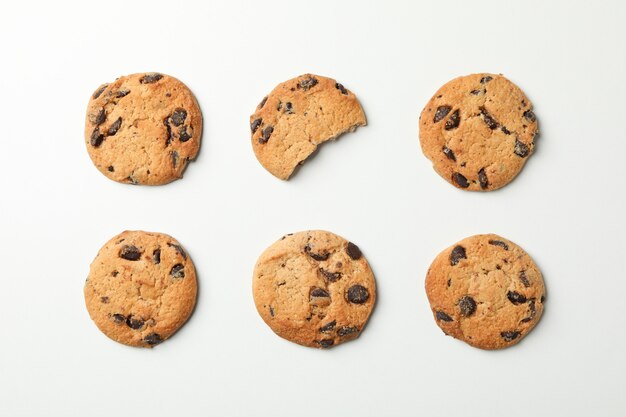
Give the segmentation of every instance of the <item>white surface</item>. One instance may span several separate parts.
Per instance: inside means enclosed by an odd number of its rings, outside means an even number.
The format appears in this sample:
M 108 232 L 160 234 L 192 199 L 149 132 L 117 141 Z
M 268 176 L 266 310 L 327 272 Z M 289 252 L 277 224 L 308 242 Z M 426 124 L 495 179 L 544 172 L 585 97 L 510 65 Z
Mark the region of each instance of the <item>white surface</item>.
M 184 4 L 176 1 L 20 4 L 16 1 L 3 4 L 0 19 L 1 209 L 0 366 L 0 416 L 139 416 L 205 415 L 226 416 L 413 415 L 436 416 L 623 416 L 626 337 L 624 250 L 624 183 L 626 67 L 625 3 L 617 1 L 414 2 L 237 2 Z M 375 271 L 380 299 L 368 326 L 358 340 L 328 351 L 303 348 L 276 337 L 258 316 L 251 297 L 251 273 L 258 254 L 285 232 L 323 228 L 347 237 L 361 247 Z M 459 191 L 440 179 L 421 152 L 417 136 L 417 114 L 439 86 L 455 76 L 480 71 L 501 72 L 519 85 L 534 103 L 541 130 L 537 150 L 517 180 L 500 191 L 484 194 Z M 154 70 L 180 77 L 195 92 L 204 113 L 205 127 L 201 153 L 179 182 L 155 188 L 120 185 L 105 178 L 93 167 L 83 144 L 84 114 L 88 98 L 98 85 L 121 74 Z M 432 319 L 422 283 L 431 260 L 445 247 L 471 234 L 495 231 L 525 247 L 543 271 L 548 290 L 545 315 L 534 331 L 518 346 L 497 352 L 480 351 L 443 335 Z M 90 262 L 103 243 L 126 228 L 165 232 L 182 241 L 198 268 L 201 289 L 195 314 L 175 337 L 152 350 L 127 348 L 108 339 L 90 322 L 81 293 Z M 306 71 L 334 77 L 359 96 L 370 125 L 325 146 L 288 183 L 275 179 L 258 164 L 250 147 L 248 118 L 261 98 L 278 83 Z

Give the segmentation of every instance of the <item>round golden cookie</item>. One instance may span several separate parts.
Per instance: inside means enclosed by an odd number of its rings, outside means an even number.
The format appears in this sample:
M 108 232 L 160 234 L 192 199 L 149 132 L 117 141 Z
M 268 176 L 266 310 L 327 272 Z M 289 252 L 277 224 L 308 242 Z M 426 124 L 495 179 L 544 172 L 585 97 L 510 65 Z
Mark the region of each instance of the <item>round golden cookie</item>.
M 429 269 L 425 285 L 427 294 L 435 320 L 443 332 L 476 347 L 484 349 L 499 349 L 516 344 L 532 330 L 542 315 L 545 289 L 541 272 L 527 253 L 514 243 L 495 234 L 487 234 L 469 237 L 446 249 L 436 257 Z
M 534 139 L 538 131 L 537 121 L 530 101 L 516 85 L 501 75 L 483 73 L 459 77 L 450 81 L 438 90 L 425 107 L 420 115 L 419 134 L 422 150 L 426 157 L 432 161 L 435 171 L 449 182 L 458 188 L 474 191 L 490 191 L 503 187 L 515 178 L 534 149 Z
M 252 147 L 258 160 L 271 174 L 283 180 L 287 180 L 298 166 L 302 164 L 324 142 L 335 139 L 345 132 L 351 132 L 366 124 L 365 114 L 355 95 L 341 84 L 330 78 L 309 74 L 305 74 L 280 84 L 267 96 L 263 99 L 250 119 Z
M 309 347 L 328 348 L 358 337 L 370 316 L 376 300 L 376 288 L 374 276 L 365 258 L 357 246 L 332 233 L 324 231 L 305 231 L 285 236 L 265 250 L 256 263 L 253 276 L 253 295 L 257 310 L 268 326 L 278 335 L 290 341 Z
M 196 99 L 186 85 L 173 77 L 157 73 L 141 73 L 121 77 L 111 83 L 100 86 L 91 97 L 87 110 L 85 130 L 85 140 L 88 152 L 95 166 L 110 179 L 122 183 L 156 185 L 165 184 L 181 177 L 189 161 L 195 159 L 199 150 L 202 131 L 202 115 Z
M 90 272 L 84 287 L 85 302 L 91 318 L 102 332 L 113 340 L 130 346 L 151 347 L 160 343 L 168 338 L 185 323 L 192 313 L 196 302 L 197 288 L 196 273 L 192 260 L 176 240 L 165 234 L 140 231 L 126 231 L 109 240 L 100 250 L 91 265 Z

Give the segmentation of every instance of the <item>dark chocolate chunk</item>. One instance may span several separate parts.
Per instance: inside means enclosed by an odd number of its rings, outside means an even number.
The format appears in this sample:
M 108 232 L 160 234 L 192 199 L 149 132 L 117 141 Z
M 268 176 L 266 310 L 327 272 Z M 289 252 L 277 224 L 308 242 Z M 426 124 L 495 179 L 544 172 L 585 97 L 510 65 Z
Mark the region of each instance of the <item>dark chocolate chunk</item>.
M 321 288 L 315 287 L 310 291 L 310 297 L 330 297 L 330 294 L 325 290 Z
M 456 172 L 454 173 L 453 174 L 453 179 L 456 184 L 458 184 L 459 187 L 464 188 L 468 188 L 470 184 L 465 176 L 457 172 Z
M 184 142 L 188 141 L 192 137 L 187 131 L 187 126 L 183 126 L 179 128 L 179 138 L 180 142 Z
M 362 304 L 366 302 L 369 298 L 369 291 L 362 285 L 357 284 L 350 287 L 347 291 L 346 297 L 349 302 L 356 304 Z
M 319 253 L 312 252 L 310 246 L 308 246 L 308 245 L 304 247 L 304 252 L 308 254 L 311 258 L 317 261 L 323 261 L 327 260 L 330 255 L 330 253 L 329 252 Z
M 507 297 L 512 304 L 518 305 L 524 303 L 526 303 L 527 300 L 525 296 L 515 291 L 508 291 L 507 293 Z
M 519 331 L 504 331 L 506 332 L 501 332 L 501 336 L 504 340 L 508 342 L 512 341 L 518 337 L 519 337 L 520 333 Z
M 111 164 L 111 166 L 108 166 L 107 169 L 109 172 L 114 172 L 114 168 Z
M 442 150 L 444 154 L 445 154 L 447 158 L 455 162 L 456 162 L 456 158 L 455 155 L 452 150 L 445 146 L 444 146 Z
M 131 316 L 129 316 L 126 321 L 126 324 L 131 328 L 135 330 L 137 330 L 143 327 L 144 325 L 144 321 L 140 319 L 136 319 Z
M 526 110 L 523 114 L 523 115 L 528 121 L 532 122 L 536 121 L 536 117 L 533 111 L 531 110 Z
M 504 126 L 502 126 L 501 129 L 501 131 L 507 135 L 509 135 L 512 133 Z
M 262 118 L 258 118 L 251 122 L 250 127 L 252 134 L 254 134 L 261 124 L 262 122 Z
M 336 325 L 336 320 L 334 320 L 329 323 L 321 327 L 320 327 L 319 331 L 322 332 L 328 332 L 334 329 Z
M 164 77 L 160 74 L 156 73 L 145 74 L 140 80 L 140 83 L 145 84 L 149 84 L 154 83 L 158 81 Z
M 484 107 L 480 107 L 480 111 L 484 121 L 491 130 L 495 130 L 499 127 L 499 123 L 490 115 Z
M 160 344 L 163 340 L 159 334 L 155 333 L 151 333 L 148 335 L 143 339 L 147 344 L 152 346 Z
M 353 334 L 358 332 L 358 328 L 356 327 L 341 326 L 337 331 L 337 336 L 342 337 L 344 337 L 348 335 Z
M 485 76 L 481 78 L 480 81 L 481 84 L 484 84 L 492 80 L 494 78 L 490 76 Z
M 185 121 L 187 116 L 187 111 L 182 108 L 176 108 L 170 117 L 173 125 L 177 127 L 182 125 Z
M 285 105 L 285 113 L 289 114 L 293 114 L 293 106 L 291 102 L 286 102 Z
M 116 271 L 114 271 L 110 274 L 114 277 L 116 277 L 119 273 L 119 272 L 115 270 Z
M 126 89 L 124 90 L 120 90 L 115 94 L 116 98 L 122 98 L 129 94 L 130 92 L 130 90 Z
M 93 147 L 98 147 L 101 145 L 105 138 L 103 134 L 102 135 L 97 127 L 92 133 L 90 138 L 90 142 Z
M 166 127 L 167 132 L 166 145 L 167 147 L 172 142 L 173 138 L 173 136 L 170 124 L 168 118 L 167 118 L 163 120 L 163 122 Z
M 92 97 L 94 98 L 92 99 L 97 99 L 108 86 L 108 84 L 104 84 L 95 91 Z
M 536 315 L 536 310 L 535 299 L 533 298 L 534 299 L 530 299 L 528 304 L 529 306 L 529 316 L 526 317 L 521 320 L 521 323 L 525 323 L 531 321 Z
M 489 240 L 488 243 L 492 245 L 501 247 L 506 250 L 510 250 L 509 249 L 508 245 L 504 242 L 499 240 Z
M 480 184 L 481 189 L 487 189 L 489 185 L 488 179 L 484 168 L 481 168 L 478 173 L 479 184 Z
M 176 279 L 185 278 L 184 267 L 182 264 L 175 264 L 172 268 L 170 272 L 171 277 Z
M 451 114 L 445 124 L 445 130 L 450 130 L 454 129 L 458 127 L 460 123 L 460 110 L 458 109 Z
M 186 253 L 180 245 L 175 244 L 171 243 L 166 244 L 170 247 L 174 248 L 176 252 L 178 252 L 185 260 L 187 259 L 187 255 Z
M 519 276 L 520 281 L 521 281 L 526 288 L 530 287 L 530 283 L 527 276 L 526 275 L 525 271 L 520 271 Z
M 332 272 L 324 270 L 323 268 L 319 268 L 320 273 L 330 282 L 335 282 L 341 278 L 342 274 L 339 272 Z
M 112 317 L 115 323 L 120 324 L 124 322 L 125 322 L 126 318 L 124 315 L 117 313 L 115 314 L 113 314 Z
M 460 311 L 461 315 L 465 317 L 468 317 L 475 313 L 477 305 L 476 304 L 475 300 L 471 297 L 466 295 L 460 299 L 459 298 L 458 304 Z
M 136 247 L 132 245 L 124 245 L 120 251 L 118 256 L 124 259 L 132 261 L 136 261 L 140 259 L 141 255 L 141 254 L 140 250 Z
M 517 139 L 516 139 L 514 151 L 515 154 L 522 158 L 528 156 L 529 152 L 529 147 L 525 144 Z
M 334 340 L 330 339 L 325 339 L 323 340 L 318 341 L 319 345 L 323 348 L 328 348 L 334 345 Z
M 342 94 L 347 95 L 348 93 L 348 92 L 342 84 L 338 83 L 336 83 L 335 86 Z
M 475 89 L 475 90 L 470 91 L 470 94 L 474 95 L 478 95 L 480 94 L 482 90 Z
M 101 108 L 98 113 L 95 120 L 95 125 L 98 126 L 105 122 L 106 118 L 106 113 L 104 108 Z
M 433 122 L 436 123 L 440 121 L 445 118 L 450 111 L 452 110 L 452 106 L 443 105 L 445 106 L 439 106 L 436 111 L 434 115 Z
M 275 313 L 273 307 L 270 306 L 269 309 L 270 316 L 273 317 L 275 316 Z
M 449 315 L 442 311 L 436 311 L 436 319 L 439 321 L 452 322 L 453 320 Z
M 262 100 L 257 107 L 258 110 L 259 108 L 259 110 L 263 108 L 266 102 L 267 102 L 268 96 L 265 96 Z
M 153 250 L 153 263 L 156 264 L 160 264 L 160 260 L 161 252 L 160 248 Z
M 346 247 L 346 252 L 351 259 L 356 260 L 360 259 L 362 255 L 362 253 L 359 247 L 351 242 L 348 242 L 347 246 Z
M 300 80 L 298 84 L 298 88 L 300 88 L 305 91 L 313 87 L 318 84 L 318 80 L 311 76 L 304 79 Z
M 452 266 L 457 265 L 460 261 L 462 259 L 467 259 L 465 248 L 459 245 L 456 245 L 452 250 L 450 256 L 450 262 Z
M 177 151 L 174 151 L 170 152 L 172 164 L 173 168 L 176 168 L 179 160 L 179 155 Z
M 107 135 L 110 136 L 114 136 L 119 130 L 122 124 L 122 119 L 123 118 L 119 117 L 118 118 L 109 128 L 107 132 Z
M 262 131 L 262 135 L 258 140 L 260 144 L 264 144 L 267 143 L 270 138 L 272 134 L 274 129 L 273 126 L 268 126 Z

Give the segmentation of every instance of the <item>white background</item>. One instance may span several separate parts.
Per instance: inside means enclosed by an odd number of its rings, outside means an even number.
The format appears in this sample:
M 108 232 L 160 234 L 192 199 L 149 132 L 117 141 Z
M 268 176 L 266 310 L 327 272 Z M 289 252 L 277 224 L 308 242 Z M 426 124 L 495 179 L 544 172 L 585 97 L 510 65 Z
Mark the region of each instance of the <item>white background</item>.
M 381 2 L 187 2 L 4 2 L 0 16 L 0 142 L 0 416 L 139 416 L 207 415 L 224 416 L 505 416 L 624 416 L 626 360 L 625 188 L 626 110 L 625 2 L 617 1 L 475 1 Z M 251 274 L 258 255 L 284 233 L 321 227 L 358 243 L 373 267 L 378 283 L 379 302 L 360 339 L 326 351 L 301 347 L 276 337 L 257 315 L 251 295 Z M 130 186 L 109 181 L 93 167 L 83 144 L 84 113 L 89 96 L 99 85 L 126 73 L 157 71 L 177 76 L 195 92 L 203 111 L 205 126 L 201 152 L 182 180 L 162 187 Z M 438 176 L 419 149 L 417 115 L 434 92 L 450 78 L 474 72 L 500 72 L 522 87 L 534 104 L 541 132 L 535 153 L 517 179 L 499 192 L 473 193 L 457 190 Z M 471 234 L 498 232 L 525 248 L 543 271 L 548 291 L 544 318 L 520 345 L 500 351 L 482 351 L 443 335 L 432 318 L 422 285 L 428 266 L 442 249 Z M 127 347 L 109 340 L 90 322 L 81 293 L 91 260 L 107 239 L 126 229 L 165 232 L 180 240 L 192 257 L 199 273 L 200 290 L 196 312 L 178 334 L 153 350 Z M 327 145 L 288 182 L 275 179 L 258 164 L 250 147 L 249 117 L 262 97 L 280 82 L 306 72 L 334 77 L 358 95 L 370 124 Z

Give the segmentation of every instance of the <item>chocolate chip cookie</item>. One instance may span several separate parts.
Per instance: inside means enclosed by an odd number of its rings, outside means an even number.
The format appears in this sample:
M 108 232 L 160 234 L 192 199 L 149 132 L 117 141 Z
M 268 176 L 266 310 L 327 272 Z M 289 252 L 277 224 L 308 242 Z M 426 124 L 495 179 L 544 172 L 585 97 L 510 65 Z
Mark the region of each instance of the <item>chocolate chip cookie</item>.
M 312 74 L 305 74 L 280 84 L 267 96 L 262 99 L 255 112 L 250 118 L 250 125 L 252 136 L 252 146 L 258 160 L 271 174 L 283 180 L 287 180 L 298 166 L 302 164 L 321 144 L 366 124 L 365 114 L 355 95 L 341 84 L 332 79 Z
M 354 244 L 332 233 L 324 231 L 305 231 L 285 236 L 265 250 L 256 263 L 253 278 L 253 294 L 257 310 L 263 319 L 277 335 L 301 345 L 320 348 L 328 348 L 358 337 L 370 316 L 376 300 L 376 288 L 374 276 L 360 249 Z
M 474 191 L 490 191 L 503 187 L 515 178 L 534 149 L 534 140 L 538 131 L 538 127 L 532 104 L 517 86 L 501 75 L 483 73 L 465 76 L 454 79 L 439 89 L 424 108 L 420 116 L 419 133 L 423 153 L 432 161 L 435 171 L 449 182 L 458 188 Z
M 91 318 L 102 332 L 113 340 L 131 346 L 152 347 L 164 341 L 185 323 L 190 316 L 196 303 L 197 285 L 195 268 L 192 261 L 179 242 L 165 234 L 136 231 L 126 231 L 109 240 L 100 250 L 91 265 L 90 272 L 84 287 L 85 302 Z
M 173 77 L 157 73 L 142 73 L 121 77 L 109 84 L 102 85 L 93 93 L 88 104 L 85 131 L 85 139 L 88 152 L 95 166 L 105 175 L 111 179 L 121 183 L 155 185 L 168 183 L 181 177 L 188 162 L 194 159 L 199 151 L 202 129 L 202 117 L 197 101 L 189 89 L 180 81 Z
M 495 234 L 488 234 L 469 237 L 443 251 L 435 258 L 428 272 L 425 285 L 427 294 L 435 320 L 443 332 L 476 347 L 484 349 L 499 349 L 516 344 L 532 330 L 539 320 L 543 311 L 545 288 L 541 272 L 527 253 L 514 243 Z

